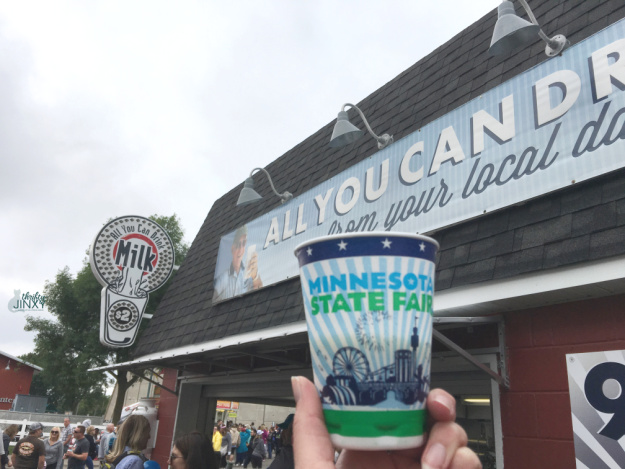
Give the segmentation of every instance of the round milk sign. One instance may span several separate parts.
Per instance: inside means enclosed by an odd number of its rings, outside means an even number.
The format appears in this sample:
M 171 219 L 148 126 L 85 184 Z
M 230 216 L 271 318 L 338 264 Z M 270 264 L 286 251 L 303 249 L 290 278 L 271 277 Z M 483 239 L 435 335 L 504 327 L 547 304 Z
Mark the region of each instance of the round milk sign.
M 111 347 L 123 347 L 133 345 L 148 299 L 148 294 L 162 286 L 171 275 L 174 265 L 174 252 L 173 243 L 164 229 L 154 221 L 140 216 L 125 216 L 113 220 L 106 224 L 96 236 L 90 250 L 90 263 L 92 271 L 99 282 L 104 287 L 101 298 L 101 315 L 100 342 Z

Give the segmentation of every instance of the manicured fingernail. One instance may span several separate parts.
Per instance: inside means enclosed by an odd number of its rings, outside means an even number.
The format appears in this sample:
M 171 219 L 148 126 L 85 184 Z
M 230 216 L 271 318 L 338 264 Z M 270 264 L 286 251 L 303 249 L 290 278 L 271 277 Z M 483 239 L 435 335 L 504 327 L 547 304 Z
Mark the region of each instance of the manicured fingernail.
M 293 395 L 296 403 L 296 405 L 300 398 L 300 392 L 301 380 L 299 376 L 292 376 L 291 378 Z
M 450 412 L 455 412 L 455 403 L 453 398 L 452 397 L 445 394 L 441 394 L 436 396 L 436 401 L 448 408 Z
M 441 443 L 436 443 L 431 446 L 427 450 L 422 459 L 422 469 L 438 469 L 442 468 L 445 461 L 446 453 L 445 447 Z

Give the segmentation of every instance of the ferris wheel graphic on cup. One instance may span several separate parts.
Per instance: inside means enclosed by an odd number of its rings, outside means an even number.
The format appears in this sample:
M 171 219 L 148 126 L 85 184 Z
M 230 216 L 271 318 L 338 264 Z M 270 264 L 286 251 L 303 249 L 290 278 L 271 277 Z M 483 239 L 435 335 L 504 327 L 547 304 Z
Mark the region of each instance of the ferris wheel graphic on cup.
M 154 221 L 140 216 L 125 216 L 113 220 L 106 224 L 97 235 L 90 249 L 90 263 L 92 271 L 100 284 L 104 287 L 101 295 L 101 309 L 100 342 L 109 347 L 128 347 L 134 343 L 149 297 L 149 292 L 156 290 L 166 282 L 172 273 L 174 264 L 174 252 L 173 243 L 164 229 Z

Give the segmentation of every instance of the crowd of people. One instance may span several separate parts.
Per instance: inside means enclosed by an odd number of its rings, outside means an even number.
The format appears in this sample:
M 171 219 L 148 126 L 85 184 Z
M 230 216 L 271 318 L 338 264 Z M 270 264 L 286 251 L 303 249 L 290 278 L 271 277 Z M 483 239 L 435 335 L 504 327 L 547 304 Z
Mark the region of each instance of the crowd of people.
M 113 447 L 112 443 L 116 438 L 115 427 L 111 424 L 107 425 L 106 430 L 101 432 L 87 418 L 82 424 L 72 425 L 69 418 L 65 418 L 62 427 L 55 426 L 51 428 L 47 438 L 43 438 L 43 424 L 36 422 L 30 424 L 27 436 L 17 441 L 11 453 L 9 450 L 10 444 L 15 438 L 21 428 L 15 424 L 9 425 L 2 434 L 3 443 L 0 447 L 0 455 L 1 469 L 10 468 L 23 469 L 63 469 L 67 463 L 67 469 L 94 469 L 94 461 L 98 459 L 102 462 Z
M 293 419 L 293 413 L 282 423 L 268 428 L 265 424 L 260 424 L 257 429 L 253 421 L 250 425 L 236 424 L 230 421 L 225 424 L 220 420 L 214 425 L 212 443 L 216 467 L 222 468 L 233 467 L 242 467 L 246 469 L 250 463 L 253 469 L 262 467 L 263 461 L 276 457 L 269 467 L 275 469 L 292 468 L 294 464 L 286 465 L 282 464 L 285 459 L 293 460 L 292 439 L 292 432 L 291 427 Z
M 292 382 L 297 411 L 280 424 L 270 427 L 217 422 L 214 428 L 212 439 L 199 432 L 192 432 L 175 439 L 168 462 L 171 469 L 212 469 L 241 467 L 261 468 L 264 460 L 273 460 L 267 469 L 294 469 L 297 461 L 297 469 L 331 468 L 350 469 L 479 469 L 481 465 L 476 454 L 468 448 L 466 432 L 455 422 L 455 399 L 441 389 L 432 390 L 427 399 L 427 407 L 431 422 L 426 443 L 421 447 L 408 450 L 386 451 L 367 451 L 343 450 L 339 455 L 333 447 L 325 425 L 319 396 L 312 382 L 302 377 L 293 377 Z M 10 453 L 9 446 L 19 431 L 18 425 L 10 425 L 5 429 L 0 447 L 1 469 L 63 469 L 66 461 L 68 469 L 93 469 L 93 459 L 99 459 L 101 469 L 159 469 L 158 464 L 145 458 L 143 452 L 147 447 L 151 434 L 150 424 L 144 416 L 132 414 L 119 424 L 117 430 L 110 423 L 101 434 L 87 421 L 73 427 L 66 417 L 63 427 L 52 427 L 48 438 L 42 440 L 43 424 L 36 422 L 30 425 L 28 435 L 17 442 Z

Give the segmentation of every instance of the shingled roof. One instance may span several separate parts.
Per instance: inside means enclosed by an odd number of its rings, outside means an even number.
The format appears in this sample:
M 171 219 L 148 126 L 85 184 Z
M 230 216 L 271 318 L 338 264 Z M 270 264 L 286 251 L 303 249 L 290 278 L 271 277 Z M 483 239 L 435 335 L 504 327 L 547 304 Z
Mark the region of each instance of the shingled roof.
M 617 171 L 558 192 L 439 231 L 434 235 L 441 245 L 437 272 L 437 291 L 573 264 L 625 253 L 625 171 Z M 254 205 L 235 207 L 241 185 L 234 188 L 214 203 L 187 256 L 135 350 L 137 356 L 305 320 L 298 279 L 292 279 L 216 305 L 212 304 L 214 274 L 220 237 L 280 205 L 277 198 L 266 198 Z M 547 59 L 542 40 L 508 57 L 490 57 L 487 53 L 497 16 L 494 10 L 357 104 L 368 117 L 373 128 L 388 131 L 398 140 L 511 78 Z M 302 194 L 378 151 L 375 140 L 363 138 L 348 147 L 336 149 L 328 147 L 334 120 L 267 166 L 277 187 L 295 194 Z M 625 4 L 620 0 L 592 1 L 538 0 L 528 2 L 545 32 L 564 34 L 573 45 L 625 16 Z M 256 182 L 258 193 L 272 191 L 263 177 Z

